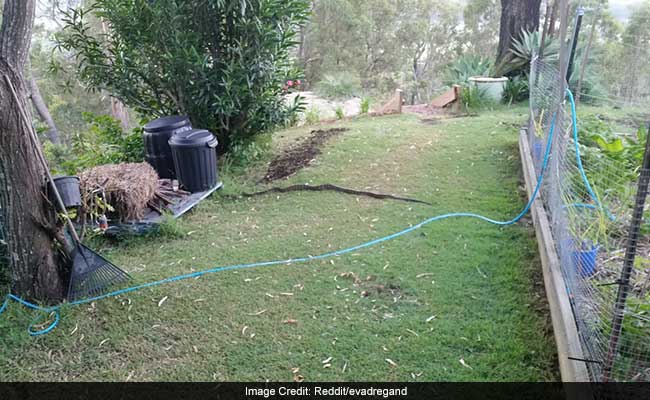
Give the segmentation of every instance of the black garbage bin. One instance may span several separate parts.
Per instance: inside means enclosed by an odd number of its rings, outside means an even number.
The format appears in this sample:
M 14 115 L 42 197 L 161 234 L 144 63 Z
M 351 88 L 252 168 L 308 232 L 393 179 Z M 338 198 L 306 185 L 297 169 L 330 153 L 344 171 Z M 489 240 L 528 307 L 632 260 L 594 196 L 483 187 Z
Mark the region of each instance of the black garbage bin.
M 169 144 L 169 139 L 175 134 L 192 129 L 188 116 L 167 116 L 151 121 L 144 126 L 144 136 L 145 158 L 148 163 L 155 169 L 160 178 L 175 179 L 176 177 L 173 158 Z
M 81 206 L 81 200 L 79 180 L 78 176 L 61 176 L 53 178 L 53 180 L 58 192 L 66 208 L 75 208 Z
M 172 150 L 173 157 L 176 173 L 180 184 L 187 190 L 194 193 L 210 189 L 214 187 L 217 183 L 217 160 L 216 147 L 218 143 L 216 138 L 213 134 L 206 130 L 198 129 L 193 129 L 178 133 L 170 138 L 169 143 Z

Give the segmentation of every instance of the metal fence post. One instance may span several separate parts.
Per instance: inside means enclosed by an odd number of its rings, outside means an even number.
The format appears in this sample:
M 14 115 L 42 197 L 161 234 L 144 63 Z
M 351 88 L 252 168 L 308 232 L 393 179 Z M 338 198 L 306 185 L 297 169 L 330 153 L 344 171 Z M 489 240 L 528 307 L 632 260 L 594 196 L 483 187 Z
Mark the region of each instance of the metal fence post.
M 630 289 L 630 280 L 634 265 L 640 229 L 643 217 L 644 208 L 650 182 L 650 125 L 648 131 L 642 167 L 640 173 L 632 218 L 628 237 L 623 265 L 618 283 L 618 288 L 616 301 L 614 307 L 613 319 L 608 351 L 603 369 L 603 381 L 606 382 L 610 381 L 612 377 L 612 372 L 618 350 L 619 340 L 622 330 L 626 302 Z

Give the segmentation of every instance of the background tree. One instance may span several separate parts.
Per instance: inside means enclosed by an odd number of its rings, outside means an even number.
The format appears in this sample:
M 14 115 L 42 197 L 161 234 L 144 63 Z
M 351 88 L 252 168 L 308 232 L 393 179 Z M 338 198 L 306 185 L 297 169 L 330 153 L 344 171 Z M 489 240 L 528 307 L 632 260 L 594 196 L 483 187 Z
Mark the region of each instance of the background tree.
M 466 5 L 463 11 L 463 22 L 462 43 L 459 49 L 459 55 L 468 52 L 483 58 L 491 58 L 495 55 L 499 34 L 499 27 L 501 11 L 497 0 L 469 0 Z
M 441 82 L 441 78 L 438 73 L 442 68 L 456 57 L 455 51 L 459 28 L 460 8 L 445 1 L 419 0 L 402 0 L 400 7 L 402 11 L 398 17 L 400 22 L 397 34 L 397 39 L 402 48 L 404 63 L 409 68 L 402 86 L 410 92 L 410 104 L 426 102 L 432 93 Z
M 225 2 L 220 0 L 179 2 L 172 0 L 96 0 L 86 11 L 80 8 L 71 10 L 64 19 L 65 28 L 58 38 L 61 48 L 74 52 L 80 79 L 92 88 L 106 91 L 147 118 L 179 113 L 189 115 L 194 126 L 206 128 L 218 135 L 221 151 L 236 143 L 248 140 L 257 133 L 269 130 L 287 121 L 297 107 L 287 107 L 282 97 L 285 81 L 299 77 L 289 56 L 299 27 L 307 18 L 310 4 L 309 0 L 244 0 Z M 89 15 L 103 20 L 109 27 L 106 33 L 94 31 L 89 23 Z
M 21 118 L 18 104 L 14 101 L 4 76 L 8 76 L 17 91 L 23 107 L 28 110 L 28 90 L 23 71 L 28 59 L 34 14 L 35 0 L 5 0 L 0 35 L 0 121 L 0 233 L 5 249 L 6 260 L 3 264 L 5 280 L 9 277 L 13 291 L 26 298 L 56 300 L 61 299 L 63 292 L 62 268 L 59 268 L 55 242 L 56 229 L 51 222 L 57 220 L 44 193 L 44 172 L 37 160 L 30 138 L 30 134 Z
M 497 73 L 509 61 L 510 55 L 509 51 L 512 47 L 513 41 L 520 38 L 522 31 L 534 32 L 538 30 L 540 19 L 540 10 L 541 0 L 501 0 L 501 12 L 499 36 L 499 40 L 495 64 Z

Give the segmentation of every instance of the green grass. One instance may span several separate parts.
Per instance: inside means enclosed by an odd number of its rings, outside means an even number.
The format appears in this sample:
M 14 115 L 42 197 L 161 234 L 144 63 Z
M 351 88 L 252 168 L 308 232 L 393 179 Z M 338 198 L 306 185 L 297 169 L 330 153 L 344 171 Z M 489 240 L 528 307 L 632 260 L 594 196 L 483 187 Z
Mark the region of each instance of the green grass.
M 534 236 L 528 223 L 502 228 L 468 218 L 435 222 L 410 235 L 350 255 L 308 263 L 226 272 L 151 288 L 82 306 L 64 308 L 60 326 L 49 335 L 31 339 L 25 330 L 33 315 L 13 303 L 0 320 L 0 380 L 266 380 L 293 380 L 293 367 L 307 380 L 371 380 L 536 381 L 557 379 L 554 345 L 545 315 Z M 527 115 L 524 107 L 485 113 L 478 117 L 449 119 L 435 125 L 422 123 L 416 116 L 366 117 L 321 127 L 345 126 L 351 129 L 330 141 L 320 157 L 285 183 L 329 183 L 415 197 L 432 202 L 433 207 L 328 193 L 294 193 L 235 200 L 216 194 L 176 224 L 184 235 L 134 239 L 126 243 L 103 242 L 98 250 L 130 272 L 136 284 L 221 265 L 313 255 L 356 244 L 400 230 L 433 215 L 453 211 L 474 211 L 505 220 L 518 213 L 522 205 L 516 123 L 523 123 Z M 252 188 L 265 169 L 263 162 L 244 175 L 224 174 L 225 194 Z M 275 152 L 316 127 L 304 127 L 275 133 Z M 331 367 L 325 369 L 322 361 L 331 357 Z M 350 271 L 360 278 L 356 285 Z

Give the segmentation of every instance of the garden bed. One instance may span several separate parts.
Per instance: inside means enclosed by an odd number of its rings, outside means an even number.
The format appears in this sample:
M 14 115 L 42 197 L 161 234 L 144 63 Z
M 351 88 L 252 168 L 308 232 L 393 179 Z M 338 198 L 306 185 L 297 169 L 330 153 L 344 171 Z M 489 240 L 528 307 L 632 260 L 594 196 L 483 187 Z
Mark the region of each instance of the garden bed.
M 558 358 L 562 380 L 566 382 L 584 382 L 589 381 L 587 370 L 583 362 L 575 360 L 584 358 L 571 306 L 571 301 L 563 279 L 555 243 L 551 231 L 548 217 L 539 193 L 531 208 L 532 219 L 534 224 L 542 265 L 547 298 L 550 306 L 552 320 L 555 339 L 558 350 Z M 535 169 L 531 156 L 531 151 L 526 130 L 521 130 L 519 141 L 520 153 L 526 187 L 529 197 L 537 184 Z

